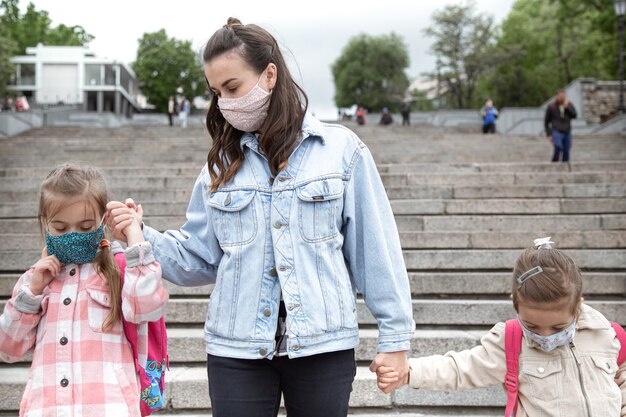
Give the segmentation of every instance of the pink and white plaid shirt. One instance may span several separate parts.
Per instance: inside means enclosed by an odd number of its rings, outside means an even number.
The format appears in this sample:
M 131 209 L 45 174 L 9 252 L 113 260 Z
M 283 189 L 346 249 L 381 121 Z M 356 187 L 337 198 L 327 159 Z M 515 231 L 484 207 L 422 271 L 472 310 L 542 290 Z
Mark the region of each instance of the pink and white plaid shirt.
M 25 392 L 20 405 L 20 417 L 140 417 L 139 390 L 132 351 L 124 334 L 121 321 L 115 324 L 111 331 L 103 332 L 102 327 L 110 309 L 109 292 L 105 279 L 97 273 L 92 264 L 79 265 L 70 264 L 63 267 L 62 271 L 39 296 L 33 296 L 28 286 L 32 278 L 32 270 L 26 272 L 18 281 L 0 319 L 0 358 L 8 362 L 16 362 L 34 348 L 33 359 Z M 147 321 L 157 320 L 162 314 L 168 295 L 161 283 L 161 266 L 154 260 L 150 243 L 142 242 L 125 250 L 127 263 L 122 294 L 122 310 L 126 320 L 139 324 L 139 363 L 145 363 L 147 352 Z

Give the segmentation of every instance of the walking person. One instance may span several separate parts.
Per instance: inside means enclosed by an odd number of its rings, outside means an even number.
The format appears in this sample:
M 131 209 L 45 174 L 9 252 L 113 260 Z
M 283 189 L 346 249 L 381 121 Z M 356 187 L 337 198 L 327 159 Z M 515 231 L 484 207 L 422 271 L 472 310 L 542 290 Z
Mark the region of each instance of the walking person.
M 274 37 L 263 28 L 232 18 L 210 38 L 203 52 L 204 72 L 213 96 L 206 120 L 212 143 L 207 162 L 196 181 L 187 212 L 187 222 L 179 229 L 161 233 L 146 224 L 143 230 L 163 268 L 165 278 L 179 285 L 192 286 L 216 283 L 209 302 L 205 331 L 209 388 L 213 417 L 276 417 L 282 397 L 289 417 L 346 417 L 356 369 L 354 350 L 359 336 L 356 293 L 359 289 L 378 324 L 379 334 L 375 368 L 384 364 L 408 373 L 407 357 L 414 328 L 409 284 L 393 214 L 370 150 L 355 134 L 342 126 L 322 123 L 307 112 L 307 95 L 294 81 Z M 110 208 L 136 205 L 129 199 L 110 203 Z
M 407 125 L 409 127 L 410 123 L 411 101 L 404 101 L 402 105 L 401 111 L 402 119 L 402 124 L 403 126 Z
M 169 126 L 173 126 L 173 117 L 175 113 L 176 104 L 173 96 L 170 96 L 168 100 L 167 109 L 168 116 Z
M 498 110 L 494 107 L 492 99 L 487 99 L 486 103 L 481 110 L 481 114 L 483 119 L 483 125 L 482 130 L 483 134 L 492 133 L 490 134 L 495 134 L 496 130 L 496 120 L 498 117 Z
M 188 124 L 188 118 L 190 111 L 190 104 L 188 100 L 185 96 L 182 96 L 179 106 L 179 114 L 178 112 L 181 129 L 182 128 L 186 128 Z
M 591 417 L 626 417 L 626 331 L 618 324 L 609 322 L 602 314 L 582 301 L 583 281 L 580 270 L 570 256 L 555 248 L 549 238 L 535 239 L 534 246 L 522 252 L 515 263 L 512 280 L 512 302 L 518 318 L 497 324 L 482 339 L 480 345 L 469 350 L 413 359 L 409 359 L 411 371 L 401 383 L 416 389 L 441 390 L 462 390 L 503 384 L 509 389 L 506 417 L 546 416 Z M 378 384 L 384 387 L 399 380 L 391 368 L 381 367 L 377 371 Z
M 567 99 L 565 90 L 559 89 L 555 98 L 548 106 L 546 110 L 544 122 L 546 135 L 553 145 L 554 149 L 552 162 L 558 162 L 560 158 L 564 162 L 568 162 L 570 157 L 570 150 L 572 145 L 571 120 L 577 118 L 577 113 L 573 104 Z
M 66 164 L 58 167 L 50 173 L 41 186 L 39 212 L 39 225 L 46 242 L 41 258 L 20 277 L 0 318 L 0 359 L 9 362 L 17 362 L 33 351 L 28 383 L 20 404 L 20 416 L 140 417 L 140 391 L 133 352 L 123 329 L 123 320 L 138 324 L 138 357 L 147 358 L 147 322 L 161 315 L 168 296 L 161 282 L 161 270 L 152 253 L 151 243 L 145 242 L 140 224 L 131 208 L 119 208 L 118 233 L 127 240 L 125 278 L 122 285 L 120 270 L 103 232 L 108 194 L 103 177 L 93 168 Z

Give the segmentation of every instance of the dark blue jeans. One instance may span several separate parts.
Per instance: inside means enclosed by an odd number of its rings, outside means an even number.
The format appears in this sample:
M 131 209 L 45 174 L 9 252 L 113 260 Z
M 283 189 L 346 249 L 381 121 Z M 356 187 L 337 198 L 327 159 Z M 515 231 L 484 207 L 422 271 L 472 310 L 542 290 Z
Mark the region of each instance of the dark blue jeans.
M 571 132 L 563 132 L 556 130 L 552 130 L 552 139 L 554 147 L 554 152 L 552 162 L 558 162 L 560 158 L 560 154 L 562 153 L 562 161 L 565 162 L 569 161 L 569 152 L 572 145 L 572 139 Z
M 252 360 L 227 358 L 208 355 L 207 362 L 209 386 L 213 417 L 274 417 L 278 414 L 282 392 L 288 417 L 345 417 L 348 412 L 348 405 L 356 370 L 354 349 L 294 359 L 286 357 L 276 357 L 271 360 L 264 359 Z

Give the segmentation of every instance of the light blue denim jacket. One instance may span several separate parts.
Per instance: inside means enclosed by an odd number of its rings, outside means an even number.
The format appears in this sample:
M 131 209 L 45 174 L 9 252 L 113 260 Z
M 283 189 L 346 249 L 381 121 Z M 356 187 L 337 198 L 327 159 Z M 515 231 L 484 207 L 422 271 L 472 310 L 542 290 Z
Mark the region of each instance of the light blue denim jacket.
M 186 215 L 187 221 L 178 232 L 171 230 L 162 234 L 145 225 L 144 233 L 161 265 L 164 278 L 178 285 L 193 286 L 216 283 L 209 304 L 205 328 L 207 352 L 214 355 L 247 359 L 272 358 L 275 352 L 275 336 L 281 293 L 287 310 L 288 357 L 300 357 L 354 348 L 358 343 L 356 290 L 361 292 L 379 327 L 378 352 L 409 351 L 414 328 L 409 283 L 393 214 L 371 153 L 353 132 L 339 125 L 323 124 L 308 114 L 304 121 L 302 140 L 290 157 L 286 168 L 273 179 L 266 159 L 260 151 L 256 135 L 246 133 L 240 140 L 246 158 L 233 179 L 214 192 L 210 192 L 211 181 L 206 164 L 196 182 Z

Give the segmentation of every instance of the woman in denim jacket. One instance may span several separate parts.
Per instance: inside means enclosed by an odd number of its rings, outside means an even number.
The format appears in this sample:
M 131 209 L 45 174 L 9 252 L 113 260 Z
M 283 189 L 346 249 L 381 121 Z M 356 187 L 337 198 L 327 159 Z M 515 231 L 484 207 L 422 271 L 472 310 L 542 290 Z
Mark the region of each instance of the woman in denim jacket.
M 205 77 L 214 96 L 205 121 L 213 142 L 207 161 L 195 184 L 187 212 L 187 222 L 179 229 L 161 233 L 146 225 L 143 231 L 163 269 L 163 277 L 180 286 L 196 286 L 215 283 L 209 304 L 205 330 L 210 395 L 213 417 L 277 416 L 282 393 L 289 417 L 346 416 L 356 368 L 354 354 L 359 337 L 356 291 L 360 291 L 379 328 L 378 353 L 370 368 L 375 371 L 382 364 L 408 372 L 406 355 L 414 329 L 409 284 L 393 214 L 370 151 L 353 132 L 341 126 L 324 124 L 307 114 L 307 96 L 293 80 L 274 37 L 264 29 L 232 18 L 209 39 L 203 53 Z M 135 206 L 129 198 L 124 204 Z M 111 203 L 112 209 L 123 203 Z

